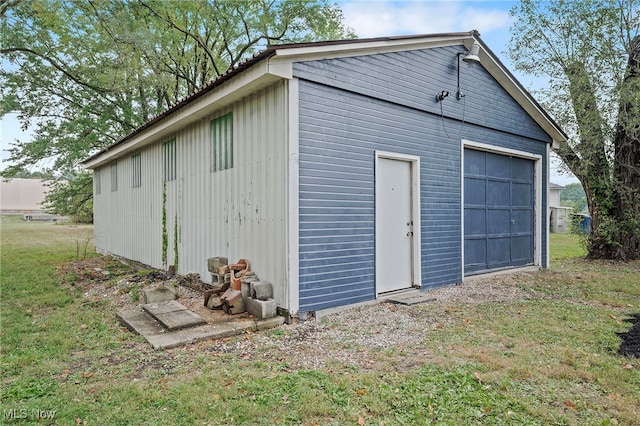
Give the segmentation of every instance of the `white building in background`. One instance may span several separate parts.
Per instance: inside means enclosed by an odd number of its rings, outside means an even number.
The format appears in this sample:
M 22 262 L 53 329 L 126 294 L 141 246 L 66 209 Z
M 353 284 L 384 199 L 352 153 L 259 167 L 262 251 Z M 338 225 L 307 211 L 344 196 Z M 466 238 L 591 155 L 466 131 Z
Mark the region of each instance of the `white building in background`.
M 30 213 L 35 214 L 43 213 L 43 205 L 48 188 L 47 184 L 44 180 L 32 179 L 15 178 L 8 181 L 4 180 L 0 182 L 0 210 L 2 214 L 26 214 Z
M 566 187 L 550 182 L 549 187 L 549 197 L 550 219 L 550 231 L 554 233 L 565 233 L 569 231 L 571 223 L 572 207 L 561 207 L 560 200 L 561 193 Z
M 45 198 L 49 190 L 47 180 L 33 179 L 14 178 L 8 181 L 0 181 L 0 214 L 22 214 L 24 219 L 30 221 L 34 220 L 45 221 L 55 221 L 68 220 L 68 217 L 55 215 L 45 212 L 44 206 Z
M 561 207 L 560 200 L 561 193 L 565 188 L 564 186 L 560 185 L 550 182 L 549 187 L 549 206 L 553 208 L 554 207 Z

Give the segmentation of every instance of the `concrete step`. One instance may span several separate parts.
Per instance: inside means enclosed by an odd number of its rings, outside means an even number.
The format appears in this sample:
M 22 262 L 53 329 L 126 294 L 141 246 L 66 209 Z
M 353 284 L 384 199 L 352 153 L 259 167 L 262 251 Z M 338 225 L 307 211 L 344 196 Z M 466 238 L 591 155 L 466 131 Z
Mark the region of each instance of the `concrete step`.
M 390 296 L 386 298 L 387 302 L 406 305 L 414 305 L 420 303 L 432 302 L 436 300 L 434 297 L 416 290 L 408 292 Z
M 142 305 L 143 310 L 144 310 L 161 324 L 168 330 L 171 331 L 193 327 L 207 323 L 201 316 L 190 310 L 175 300 L 172 300 L 168 302 L 154 303 Z
M 132 332 L 142 335 L 150 343 L 154 349 L 167 349 L 193 343 L 204 340 L 214 340 L 245 333 L 249 330 L 254 331 L 269 329 L 282 325 L 286 319 L 282 316 L 261 320 L 256 320 L 249 318 L 237 318 L 227 321 L 208 323 L 189 328 L 173 330 L 168 330 L 145 310 L 138 309 L 117 312 L 116 316 L 121 323 Z

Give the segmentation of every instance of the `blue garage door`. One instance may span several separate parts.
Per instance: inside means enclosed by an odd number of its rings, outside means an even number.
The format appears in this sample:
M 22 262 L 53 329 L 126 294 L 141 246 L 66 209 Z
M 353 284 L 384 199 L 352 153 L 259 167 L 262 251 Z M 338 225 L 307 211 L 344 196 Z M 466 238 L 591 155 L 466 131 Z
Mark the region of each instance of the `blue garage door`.
M 470 149 L 464 149 L 464 274 L 469 275 L 506 268 L 522 266 L 533 264 L 534 258 L 534 164 L 532 160 Z

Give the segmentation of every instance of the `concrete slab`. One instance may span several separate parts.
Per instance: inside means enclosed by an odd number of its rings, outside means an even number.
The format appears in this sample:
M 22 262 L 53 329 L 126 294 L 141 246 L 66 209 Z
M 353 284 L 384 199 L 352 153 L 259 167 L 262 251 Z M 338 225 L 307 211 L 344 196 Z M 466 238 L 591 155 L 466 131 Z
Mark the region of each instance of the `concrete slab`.
M 257 331 L 269 329 L 277 327 L 284 324 L 285 320 L 284 316 L 276 316 L 271 318 L 255 321 L 256 329 Z
M 186 310 L 170 312 L 163 314 L 158 314 L 155 318 L 169 331 L 184 329 L 201 325 L 206 324 L 206 321 L 201 317 L 193 312 Z
M 167 349 L 188 344 L 195 343 L 199 341 L 211 339 L 219 339 L 244 333 L 248 330 L 255 330 L 255 326 L 252 320 L 247 319 L 240 321 L 231 323 L 231 322 L 219 324 L 208 324 L 192 328 L 144 336 L 154 349 Z
M 143 299 L 145 304 L 168 302 L 166 301 L 174 300 L 178 298 L 177 292 L 173 289 L 166 286 L 162 285 L 154 288 L 148 288 L 143 290 Z
M 421 303 L 431 302 L 437 300 L 432 296 L 418 291 L 412 292 L 391 296 L 385 299 L 387 302 L 405 305 L 413 305 Z
M 164 302 L 156 303 L 151 303 L 142 305 L 143 309 L 153 316 L 160 314 L 162 314 L 179 311 L 187 310 L 187 307 L 174 300 Z
M 168 302 L 148 304 L 142 306 L 143 309 L 169 331 L 183 329 L 205 324 L 206 322 L 201 316 L 189 310 L 184 306 L 174 300 Z
M 116 313 L 117 318 L 121 324 L 134 333 L 142 335 L 151 335 L 165 332 L 164 327 L 148 314 L 140 310 L 130 310 L 126 311 L 121 311 Z
M 250 318 L 242 318 L 221 314 L 224 320 L 184 329 L 174 330 L 167 330 L 144 310 L 136 309 L 137 310 L 121 311 L 116 314 L 119 321 L 132 332 L 142 335 L 151 344 L 154 349 L 166 349 L 193 343 L 204 340 L 225 338 L 234 335 L 243 334 L 248 330 L 257 331 L 276 327 L 283 324 L 285 319 L 281 316 L 257 321 Z

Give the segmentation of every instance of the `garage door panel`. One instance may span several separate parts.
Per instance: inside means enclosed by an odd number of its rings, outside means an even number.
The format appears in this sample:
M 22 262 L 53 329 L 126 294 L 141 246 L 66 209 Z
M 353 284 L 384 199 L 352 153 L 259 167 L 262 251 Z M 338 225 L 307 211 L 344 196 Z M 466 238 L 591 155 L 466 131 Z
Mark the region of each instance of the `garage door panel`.
M 507 181 L 494 181 L 490 180 L 486 182 L 488 187 L 487 194 L 487 205 L 492 206 L 510 206 L 510 183 Z
M 486 205 L 486 196 L 485 198 L 486 190 L 486 179 L 465 178 L 464 184 L 466 189 L 467 188 L 469 189 L 465 191 L 464 197 L 465 197 L 464 203 L 470 205 Z
M 464 150 L 464 170 L 465 176 L 472 175 L 486 175 L 486 170 L 485 153 L 480 151 L 474 150 Z
M 529 235 L 512 237 L 512 252 L 511 256 L 513 261 L 521 264 L 525 264 L 533 262 L 532 250 L 533 246 L 533 238 Z
M 534 161 L 490 152 L 486 152 L 465 148 L 464 153 L 465 162 L 464 193 L 464 274 L 467 275 L 505 268 L 532 264 L 534 258 L 535 232 Z
M 487 234 L 494 235 L 498 234 L 502 234 L 509 235 L 511 231 L 511 211 L 508 209 L 503 209 L 501 210 L 489 210 L 488 215 Z
M 490 177 L 509 178 L 511 173 L 510 157 L 498 154 L 492 153 L 486 153 L 486 175 Z
M 486 239 L 470 239 L 465 241 L 464 249 L 465 251 L 465 262 L 471 267 L 477 266 L 482 268 L 486 262 Z
M 533 203 L 532 196 L 533 192 L 533 188 L 532 184 L 528 183 L 517 183 L 513 182 L 511 186 L 512 195 L 511 196 L 511 202 L 513 206 L 525 206 L 530 207 Z
M 465 230 L 468 230 L 465 235 L 471 236 L 486 235 L 486 209 L 476 209 L 470 208 L 465 210 L 465 214 L 464 221 Z
M 511 252 L 510 247 L 511 241 L 511 237 L 504 237 L 500 238 L 489 238 L 487 246 L 487 264 L 491 267 L 500 267 L 507 264 L 511 261 Z
M 530 209 L 526 210 L 516 210 L 514 209 L 511 213 L 512 220 L 511 221 L 511 232 L 514 234 L 530 233 L 533 227 L 532 218 L 532 212 Z
M 511 178 L 515 180 L 532 181 L 534 180 L 534 173 L 533 162 L 530 160 L 515 157 L 511 157 Z

